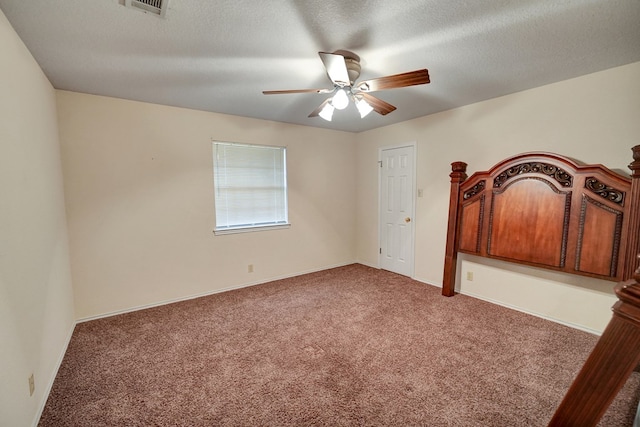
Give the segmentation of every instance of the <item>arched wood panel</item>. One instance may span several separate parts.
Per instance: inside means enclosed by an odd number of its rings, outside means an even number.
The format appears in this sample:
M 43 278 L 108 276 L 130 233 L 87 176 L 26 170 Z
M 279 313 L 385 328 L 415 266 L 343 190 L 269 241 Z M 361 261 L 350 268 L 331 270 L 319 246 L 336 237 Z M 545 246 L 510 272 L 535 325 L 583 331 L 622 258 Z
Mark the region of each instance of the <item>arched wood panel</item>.
M 562 268 L 565 264 L 571 202 L 571 192 L 560 191 L 551 183 L 543 178 L 532 176 L 517 179 L 493 191 L 488 233 L 487 253 L 491 256 L 509 260 Z

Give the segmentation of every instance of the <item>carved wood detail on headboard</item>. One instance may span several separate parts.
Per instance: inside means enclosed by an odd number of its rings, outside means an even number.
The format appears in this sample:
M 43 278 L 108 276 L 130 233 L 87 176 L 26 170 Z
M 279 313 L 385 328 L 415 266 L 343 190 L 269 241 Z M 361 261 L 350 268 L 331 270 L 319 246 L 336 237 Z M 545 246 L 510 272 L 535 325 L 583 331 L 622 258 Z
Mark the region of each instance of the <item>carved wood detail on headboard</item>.
M 454 296 L 458 252 L 499 259 L 569 273 L 616 281 L 628 280 L 638 266 L 636 255 L 640 250 L 640 145 L 632 148 L 634 160 L 629 167 L 632 171 L 631 178 L 620 175 L 601 165 L 582 165 L 568 158 L 556 154 L 539 152 L 521 154 L 502 161 L 489 170 L 475 173 L 467 179 L 465 162 L 452 162 L 448 232 L 442 295 Z

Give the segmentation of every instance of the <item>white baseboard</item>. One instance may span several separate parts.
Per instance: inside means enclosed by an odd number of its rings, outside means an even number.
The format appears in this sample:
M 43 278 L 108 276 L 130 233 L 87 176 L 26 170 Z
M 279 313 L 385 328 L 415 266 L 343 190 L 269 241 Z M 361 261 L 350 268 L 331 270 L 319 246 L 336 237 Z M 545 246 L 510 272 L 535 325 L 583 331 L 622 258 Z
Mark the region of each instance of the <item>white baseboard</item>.
M 602 335 L 602 332 L 577 324 L 565 321 L 537 312 L 510 304 L 505 303 L 501 301 L 485 297 L 477 294 L 466 292 L 460 292 L 460 294 L 481 300 L 527 314 L 560 324 L 598 336 Z M 420 282 L 435 287 L 442 288 L 442 285 L 436 285 L 427 281 L 417 278 L 413 279 Z
M 379 265 L 376 265 L 361 261 L 356 261 L 356 263 L 369 267 L 376 269 L 380 269 Z
M 530 310 L 526 309 L 489 298 L 471 293 L 464 292 L 462 294 L 498 305 L 511 309 L 547 320 L 573 328 L 579 330 L 590 333 L 599 337 L 603 332 L 596 330 L 577 324 L 569 322 L 564 321 L 547 315 Z
M 230 291 L 247 287 L 254 286 L 274 281 L 284 279 L 334 268 L 341 267 L 352 264 L 357 263 L 357 261 L 353 261 L 334 265 L 325 266 L 320 268 L 309 270 L 263 279 L 258 281 L 245 283 L 237 285 L 190 295 L 143 305 L 128 308 L 77 319 L 76 324 L 122 314 L 146 309 L 165 305 L 207 296 Z
M 46 385 L 42 398 L 41 402 L 40 402 L 32 424 L 33 427 L 37 427 L 56 378 L 73 335 L 74 330 L 77 323 L 73 323 L 73 324 L 68 333 L 63 347 L 57 358 L 57 359 L 54 371 Z

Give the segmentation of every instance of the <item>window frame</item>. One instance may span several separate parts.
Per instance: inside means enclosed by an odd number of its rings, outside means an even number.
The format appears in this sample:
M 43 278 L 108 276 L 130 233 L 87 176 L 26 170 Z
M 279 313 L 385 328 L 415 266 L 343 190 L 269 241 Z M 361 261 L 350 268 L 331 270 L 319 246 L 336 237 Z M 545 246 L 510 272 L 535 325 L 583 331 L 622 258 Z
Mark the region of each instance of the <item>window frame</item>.
M 288 217 L 288 188 L 287 165 L 287 147 L 283 146 L 243 143 L 216 140 L 212 139 L 213 180 L 214 200 L 214 235 L 220 235 L 282 229 L 290 228 L 291 224 Z M 218 199 L 220 188 L 216 179 L 218 175 L 218 146 L 225 146 L 223 145 L 249 148 L 253 147 L 256 148 L 278 150 L 281 154 L 281 158 L 283 179 L 281 185 L 283 201 L 280 214 L 283 214 L 283 220 L 271 222 L 219 226 L 218 223 Z

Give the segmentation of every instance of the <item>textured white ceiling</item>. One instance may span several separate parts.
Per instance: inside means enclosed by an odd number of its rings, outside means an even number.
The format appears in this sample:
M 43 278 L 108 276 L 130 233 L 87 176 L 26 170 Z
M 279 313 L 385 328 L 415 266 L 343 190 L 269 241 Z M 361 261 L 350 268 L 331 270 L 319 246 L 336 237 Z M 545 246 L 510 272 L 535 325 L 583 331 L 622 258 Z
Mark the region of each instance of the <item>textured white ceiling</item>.
M 243 116 L 356 132 L 371 129 L 625 64 L 640 61 L 640 0 L 421 0 L 170 0 L 165 19 L 124 7 L 124 0 L 0 0 L 1 8 L 55 88 Z M 333 122 L 307 117 L 327 96 L 318 94 L 262 95 L 261 90 L 331 88 L 317 51 L 332 52 L 339 49 L 351 50 L 361 56 L 361 80 L 425 68 L 429 68 L 431 84 L 376 92 L 376 96 L 396 106 L 397 110 L 384 117 L 374 113 L 361 120 L 354 106 L 335 112 Z

